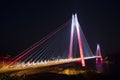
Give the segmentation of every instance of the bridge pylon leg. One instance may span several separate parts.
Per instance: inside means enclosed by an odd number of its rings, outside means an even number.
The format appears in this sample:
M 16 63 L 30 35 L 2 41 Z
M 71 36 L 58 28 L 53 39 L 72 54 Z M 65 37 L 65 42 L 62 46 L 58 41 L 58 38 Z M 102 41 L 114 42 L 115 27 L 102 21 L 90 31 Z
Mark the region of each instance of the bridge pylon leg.
M 81 30 L 79 29 L 81 29 L 78 21 L 77 14 L 75 14 L 75 22 L 77 33 L 78 40 L 79 50 L 82 62 L 82 66 L 85 67 L 86 66 L 85 63 L 84 54 L 83 47 L 81 34 Z
M 97 57 L 96 58 L 96 63 L 100 63 L 98 62 L 103 63 L 103 59 L 101 55 L 100 45 L 98 43 L 97 45 L 96 56 L 99 56 Z
M 77 36 L 79 48 L 80 56 L 81 56 L 80 63 L 81 61 L 83 68 L 85 65 L 85 63 L 84 54 L 82 42 L 81 36 L 81 32 L 80 28 L 81 30 L 80 25 L 77 18 L 77 14 L 73 15 L 72 14 L 72 19 L 71 30 L 70 43 L 68 57 L 69 60 L 72 56 L 73 50 L 72 52 L 73 44 L 73 38 L 74 34 L 73 36 L 74 33 L 75 27 L 77 31 Z

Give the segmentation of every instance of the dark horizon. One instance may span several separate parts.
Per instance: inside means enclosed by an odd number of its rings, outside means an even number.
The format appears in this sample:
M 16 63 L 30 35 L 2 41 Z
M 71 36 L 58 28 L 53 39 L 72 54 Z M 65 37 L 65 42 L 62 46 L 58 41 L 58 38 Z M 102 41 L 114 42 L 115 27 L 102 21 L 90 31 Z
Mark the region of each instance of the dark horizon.
M 105 1 L 107 0 L 95 1 L 81 1 L 77 0 L 73 1 L 72 0 L 68 1 L 34 1 L 28 0 L 30 1 L 2 1 L 0 7 L 1 12 L 0 15 L 1 19 L 0 17 L 1 22 L 0 25 L 1 27 L 0 32 L 1 37 L 0 42 L 0 54 L 5 54 L 16 55 L 23 51 L 29 47 L 33 44 L 41 39 L 48 34 L 53 31 L 61 25 L 67 22 L 71 17 L 73 13 L 77 13 L 78 14 L 78 18 L 84 33 L 89 45 L 93 52 L 94 53 L 95 52 L 97 43 L 99 43 L 100 44 L 103 55 L 110 54 L 119 54 L 120 52 L 119 46 L 120 44 L 119 40 L 120 42 L 119 33 L 120 35 L 119 28 L 120 24 L 119 23 L 120 13 L 119 9 L 120 7 L 118 2 L 113 0 Z

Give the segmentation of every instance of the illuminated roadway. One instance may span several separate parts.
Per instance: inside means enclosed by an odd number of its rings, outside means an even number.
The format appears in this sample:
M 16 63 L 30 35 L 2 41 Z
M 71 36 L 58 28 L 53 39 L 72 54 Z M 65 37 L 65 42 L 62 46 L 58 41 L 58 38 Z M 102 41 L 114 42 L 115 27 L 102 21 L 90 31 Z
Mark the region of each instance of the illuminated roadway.
M 56 65 L 68 63 L 72 62 L 81 61 L 81 58 L 76 58 L 72 59 L 73 58 L 69 59 L 59 59 L 52 61 L 46 61 L 42 62 L 44 61 L 38 62 L 34 62 L 28 63 L 30 62 L 26 63 L 21 63 L 13 65 L 8 65 L 2 67 L 4 68 L 0 68 L 0 73 L 10 71 L 21 70 L 25 69 L 34 68 L 44 67 Z M 84 57 L 84 59 L 90 59 L 98 57 L 102 57 L 100 56 L 93 56 L 91 57 Z

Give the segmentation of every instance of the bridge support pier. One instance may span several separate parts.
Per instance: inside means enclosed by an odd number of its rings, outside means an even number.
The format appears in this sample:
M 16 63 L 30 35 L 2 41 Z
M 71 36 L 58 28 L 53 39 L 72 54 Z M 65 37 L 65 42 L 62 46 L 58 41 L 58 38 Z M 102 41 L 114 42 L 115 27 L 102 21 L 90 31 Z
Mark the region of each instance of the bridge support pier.
M 101 63 L 103 63 L 103 58 L 101 57 L 96 57 L 96 64 Z

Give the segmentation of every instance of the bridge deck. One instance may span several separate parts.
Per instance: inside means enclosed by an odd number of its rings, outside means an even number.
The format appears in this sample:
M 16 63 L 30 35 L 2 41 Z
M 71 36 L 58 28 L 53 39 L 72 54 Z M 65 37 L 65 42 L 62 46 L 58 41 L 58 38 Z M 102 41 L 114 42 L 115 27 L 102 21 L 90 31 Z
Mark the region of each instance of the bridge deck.
M 73 59 L 61 59 L 53 61 L 49 61 L 41 62 L 37 63 L 39 62 L 36 63 L 32 62 L 34 63 L 30 63 L 22 64 L 24 63 L 18 64 L 17 64 L 9 66 L 4 66 L 4 67 L 0 69 L 0 72 L 5 72 L 9 71 L 20 70 L 24 69 L 33 68 L 43 67 L 56 65 L 68 63 L 72 62 L 81 61 L 81 58 L 75 58 Z M 93 56 L 91 57 L 84 57 L 84 59 L 90 59 L 98 57 L 102 57 L 100 56 Z

